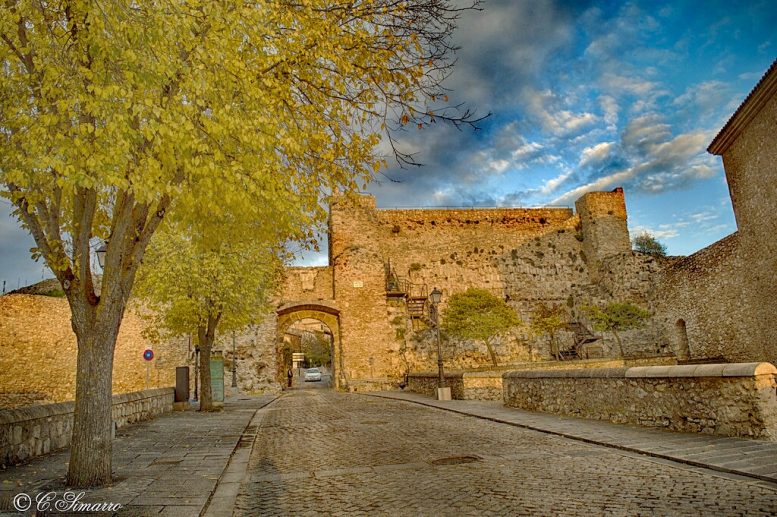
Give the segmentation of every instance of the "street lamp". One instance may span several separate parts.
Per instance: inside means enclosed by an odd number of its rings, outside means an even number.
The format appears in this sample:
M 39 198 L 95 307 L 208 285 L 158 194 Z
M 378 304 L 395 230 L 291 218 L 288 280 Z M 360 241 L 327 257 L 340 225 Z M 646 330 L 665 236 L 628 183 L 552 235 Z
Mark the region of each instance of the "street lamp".
M 103 269 L 105 262 L 105 257 L 107 253 L 108 247 L 107 249 L 107 244 L 104 240 L 101 245 L 95 251 L 100 268 Z
M 236 367 L 236 338 L 234 330 L 232 333 L 233 348 L 232 363 L 232 388 L 237 388 Z
M 194 397 L 194 401 L 198 401 L 198 391 L 199 369 L 199 358 L 200 350 L 199 346 L 195 346 L 195 378 Z
M 430 307 L 430 318 L 435 330 L 437 346 L 438 380 L 437 400 L 451 400 L 450 388 L 445 386 L 443 363 L 441 348 L 440 334 L 438 312 L 438 305 L 442 298 L 442 292 L 435 287 L 429 295 Z

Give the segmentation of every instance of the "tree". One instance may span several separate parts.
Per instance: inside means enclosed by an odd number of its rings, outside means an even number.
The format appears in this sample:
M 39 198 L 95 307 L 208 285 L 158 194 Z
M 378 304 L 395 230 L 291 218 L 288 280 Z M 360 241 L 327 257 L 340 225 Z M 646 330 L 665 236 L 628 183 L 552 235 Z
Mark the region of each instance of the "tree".
M 634 250 L 643 253 L 661 257 L 666 256 L 666 246 L 659 242 L 654 236 L 647 232 L 643 231 L 633 239 L 633 246 Z
M 460 10 L 444 0 L 379 0 L 346 4 L 330 1 L 255 3 L 233 2 L 99 2 L 8 0 L 0 11 L 0 182 L 3 194 L 16 206 L 15 214 L 36 240 L 35 257 L 42 257 L 60 282 L 71 309 L 72 325 L 78 341 L 75 412 L 67 484 L 82 487 L 106 484 L 111 478 L 111 392 L 113 355 L 116 337 L 138 268 L 151 239 L 167 212 L 189 208 L 187 214 L 216 221 L 235 198 L 246 208 L 274 201 L 292 189 L 310 224 L 325 217 L 319 199 L 322 190 L 350 191 L 385 163 L 373 155 L 382 131 L 387 133 L 400 163 L 413 160 L 394 147 L 391 132 L 409 125 L 445 121 L 458 125 L 474 123 L 472 114 L 449 105 L 440 83 L 451 70 L 453 54 L 450 37 Z M 96 292 L 92 276 L 91 249 L 108 240 L 101 292 Z M 253 204 L 243 204 L 245 191 L 253 197 Z
M 556 343 L 556 333 L 566 327 L 567 323 L 567 314 L 565 309 L 559 305 L 548 305 L 543 302 L 539 302 L 532 313 L 530 327 L 534 334 L 539 336 L 548 335 L 550 348 L 558 360 L 561 356 Z
M 329 366 L 331 363 L 331 335 L 318 331 L 304 331 L 302 337 L 302 348 L 306 358 L 312 366 Z
M 650 315 L 648 311 L 628 302 L 611 302 L 603 308 L 596 306 L 590 306 L 585 309 L 592 322 L 595 329 L 599 331 L 608 331 L 612 333 L 615 338 L 619 348 L 620 356 L 624 357 L 621 339 L 618 332 L 642 327 L 645 321 Z
M 210 374 L 211 351 L 218 332 L 236 331 L 260 320 L 269 308 L 269 299 L 280 277 L 283 256 L 280 245 L 273 246 L 261 237 L 264 233 L 259 229 L 248 233 L 260 237 L 239 239 L 234 234 L 235 225 L 230 225 L 218 236 L 214 234 L 203 240 L 201 232 L 186 232 L 178 225 L 168 224 L 154 239 L 145 255 L 134 291 L 148 306 L 147 318 L 152 322 L 150 329 L 158 340 L 191 333 L 197 336 L 199 348 L 200 394 L 200 411 L 214 410 Z
M 498 360 L 494 347 L 494 340 L 501 334 L 513 328 L 522 324 L 515 312 L 504 300 L 495 296 L 485 289 L 469 288 L 466 292 L 453 294 L 443 315 L 442 322 L 442 329 L 450 335 L 461 338 L 484 341 L 491 359 L 493 366 L 498 366 Z

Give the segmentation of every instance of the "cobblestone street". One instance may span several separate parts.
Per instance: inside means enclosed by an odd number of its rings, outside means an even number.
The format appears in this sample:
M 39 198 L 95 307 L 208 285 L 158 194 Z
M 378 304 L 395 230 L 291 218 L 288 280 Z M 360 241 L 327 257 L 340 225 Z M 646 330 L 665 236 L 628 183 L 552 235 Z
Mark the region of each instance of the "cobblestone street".
M 777 515 L 777 485 L 771 483 L 672 462 L 408 403 L 361 395 L 312 390 L 291 392 L 265 408 L 235 507 L 235 515 L 300 515 L 320 513 L 406 515 L 663 515 Z

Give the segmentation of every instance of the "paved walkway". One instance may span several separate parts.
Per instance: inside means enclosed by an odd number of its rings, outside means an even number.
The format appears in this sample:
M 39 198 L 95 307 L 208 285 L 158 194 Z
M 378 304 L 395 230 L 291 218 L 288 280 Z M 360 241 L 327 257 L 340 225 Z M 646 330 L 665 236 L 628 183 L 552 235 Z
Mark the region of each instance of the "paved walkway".
M 680 433 L 579 418 L 565 417 L 504 407 L 503 403 L 483 401 L 438 401 L 429 397 L 409 392 L 381 392 L 372 395 L 410 402 L 475 417 L 558 435 L 594 444 L 598 444 L 724 472 L 737 474 L 777 483 L 777 442 L 724 437 L 695 433 Z
M 85 496 L 79 502 L 104 502 L 122 505 L 121 515 L 149 516 L 156 515 L 190 517 L 199 515 L 210 499 L 231 458 L 239 457 L 240 450 L 251 445 L 254 431 L 249 424 L 259 409 L 274 400 L 274 396 L 228 399 L 223 411 L 203 414 L 193 410 L 172 413 L 119 430 L 113 448 L 114 483 L 108 487 L 83 491 Z M 62 500 L 69 450 L 34 459 L 25 465 L 8 468 L 0 472 L 0 515 L 21 515 L 13 511 L 13 498 L 25 493 L 34 499 L 38 494 L 55 491 L 58 495 L 51 505 Z M 33 515 L 31 510 L 22 515 Z M 241 440 L 243 434 L 250 438 Z
M 487 403 L 477 411 L 489 419 L 469 417 L 479 404 L 456 401 L 445 404 L 464 414 L 432 409 L 436 402 L 424 397 L 390 393 L 380 397 L 312 390 L 292 391 L 265 408 L 246 469 L 239 485 L 233 515 L 250 517 L 260 515 L 491 515 L 630 516 L 641 515 L 682 516 L 777 515 L 777 483 L 708 469 L 620 449 L 492 421 L 509 411 Z M 675 435 L 653 437 L 654 445 Z M 581 422 L 566 418 L 569 429 Z

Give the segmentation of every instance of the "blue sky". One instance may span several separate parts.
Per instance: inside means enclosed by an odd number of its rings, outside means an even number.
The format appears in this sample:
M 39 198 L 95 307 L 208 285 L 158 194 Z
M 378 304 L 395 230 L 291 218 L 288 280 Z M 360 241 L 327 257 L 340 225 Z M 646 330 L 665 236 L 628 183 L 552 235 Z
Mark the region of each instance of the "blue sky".
M 706 147 L 777 56 L 777 2 L 577 2 L 485 1 L 483 12 L 464 15 L 455 39 L 460 48 L 458 65 L 448 84 L 453 102 L 465 102 L 482 113 L 493 113 L 477 133 L 437 125 L 419 130 L 409 129 L 400 137 L 426 167 L 412 170 L 392 168 L 384 173 L 399 183 L 380 178 L 367 189 L 377 197 L 378 206 L 520 206 L 571 205 L 586 191 L 625 187 L 631 235 L 647 229 L 667 245 L 670 254 L 687 255 L 736 230 L 720 158 L 707 154 Z
M 456 69 L 448 81 L 451 103 L 464 102 L 481 114 L 492 113 L 476 132 L 436 124 L 423 129 L 409 128 L 397 135 L 405 151 L 413 151 L 424 167 L 403 170 L 393 165 L 366 189 L 377 197 L 378 207 L 413 206 L 523 206 L 570 205 L 585 191 L 625 187 L 631 233 L 650 230 L 676 255 L 689 254 L 736 230 L 720 158 L 705 153 L 708 144 L 777 56 L 777 3 L 772 1 L 572 2 L 533 0 L 485 0 L 482 11 L 463 15 L 454 42 L 460 47 Z M 28 259 L 32 241 L 8 215 L 8 205 L 0 202 L 0 280 L 8 280 L 8 289 L 41 279 L 41 266 Z M 324 254 L 306 256 L 301 263 L 326 263 Z

